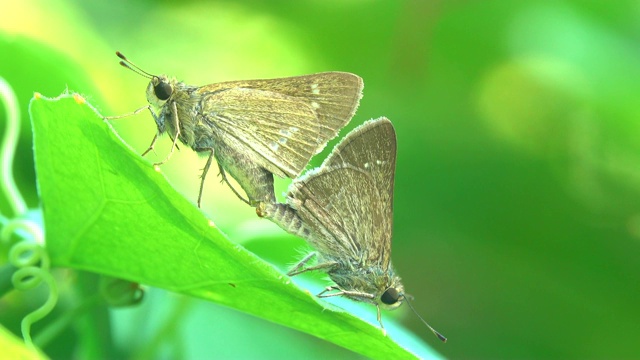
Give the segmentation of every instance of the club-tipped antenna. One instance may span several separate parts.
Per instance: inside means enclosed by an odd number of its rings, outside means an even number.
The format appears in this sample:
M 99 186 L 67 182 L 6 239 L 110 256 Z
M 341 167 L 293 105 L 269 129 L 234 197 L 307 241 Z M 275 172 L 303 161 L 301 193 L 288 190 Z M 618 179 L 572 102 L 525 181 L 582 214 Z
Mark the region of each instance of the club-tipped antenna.
M 424 320 L 420 315 L 414 308 L 409 300 L 410 295 L 409 297 L 408 295 L 404 295 L 407 304 L 418 318 L 433 332 L 436 337 L 442 341 L 445 342 L 447 341 L 447 338 L 437 331 Z
M 120 52 L 116 50 L 116 55 L 123 60 L 119 62 L 121 66 L 122 66 L 142 76 L 150 79 L 156 77 L 156 76 L 149 73 L 143 70 L 128 59 Z

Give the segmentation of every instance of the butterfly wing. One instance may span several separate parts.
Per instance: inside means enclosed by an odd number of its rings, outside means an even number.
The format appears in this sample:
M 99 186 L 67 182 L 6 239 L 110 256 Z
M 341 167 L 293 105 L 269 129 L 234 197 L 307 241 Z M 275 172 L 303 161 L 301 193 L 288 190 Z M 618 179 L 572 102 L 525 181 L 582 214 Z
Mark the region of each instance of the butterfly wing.
M 227 82 L 202 87 L 197 90 L 202 96 L 202 111 L 229 139 L 229 143 L 240 151 L 254 152 L 257 158 L 266 160 L 263 166 L 272 172 L 281 176 L 296 177 L 305 168 L 311 157 L 322 150 L 328 141 L 336 136 L 339 131 L 352 117 L 359 103 L 363 86 L 361 77 L 348 73 L 330 72 L 289 78 Z
M 313 224 L 311 229 L 323 237 L 322 241 L 312 241 L 321 252 L 332 254 L 347 254 L 357 260 L 363 254 L 371 264 L 376 263 L 386 270 L 390 261 L 393 213 L 393 189 L 396 154 L 396 138 L 394 129 L 390 121 L 384 118 L 367 122 L 351 132 L 337 145 L 321 167 L 294 181 L 289 194 L 291 204 L 307 224 Z
M 207 95 L 203 100 L 203 113 L 219 139 L 225 146 L 249 157 L 271 172 L 280 176 L 296 177 L 313 155 L 316 147 L 316 134 L 318 126 L 317 115 L 314 110 L 304 103 L 285 95 L 267 91 L 233 88 Z
M 325 169 L 295 182 L 290 189 L 289 202 L 312 232 L 312 236 L 308 240 L 320 253 L 334 257 L 359 260 L 366 243 L 373 242 L 370 238 L 373 234 L 370 230 L 381 221 L 380 206 L 380 201 L 371 177 L 359 169 L 348 167 Z
M 319 126 L 317 134 L 317 141 L 318 147 L 315 153 L 321 152 L 327 142 L 336 136 L 341 128 L 345 126 L 353 116 L 358 106 L 362 96 L 363 82 L 361 78 L 354 74 L 343 72 L 326 72 L 315 74 L 284 78 L 232 82 L 235 86 L 274 92 L 286 95 L 304 102 L 313 108 L 317 112 Z

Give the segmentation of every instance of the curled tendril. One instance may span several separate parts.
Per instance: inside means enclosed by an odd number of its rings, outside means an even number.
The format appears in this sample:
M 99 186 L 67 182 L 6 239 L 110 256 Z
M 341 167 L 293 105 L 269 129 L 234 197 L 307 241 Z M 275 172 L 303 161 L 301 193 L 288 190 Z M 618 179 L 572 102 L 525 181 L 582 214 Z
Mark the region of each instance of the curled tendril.
M 17 268 L 12 277 L 12 283 L 15 289 L 25 291 L 35 288 L 44 282 L 49 288 L 49 296 L 43 305 L 24 317 L 21 323 L 21 329 L 25 343 L 30 347 L 35 347 L 31 338 L 30 330 L 32 324 L 40 320 L 52 311 L 58 299 L 58 290 L 54 279 L 49 271 L 50 263 L 47 253 L 41 245 L 43 242 L 43 234 L 39 225 L 29 220 L 18 219 L 9 221 L 0 233 L 0 238 L 3 241 L 8 241 L 11 235 L 19 230 L 32 236 L 33 241 L 26 241 L 19 242 L 12 246 L 9 252 L 9 262 Z
M 25 291 L 35 288 L 44 282 L 49 288 L 49 296 L 43 305 L 24 317 L 21 323 L 21 330 L 26 345 L 35 349 L 30 333 L 31 325 L 46 316 L 54 307 L 58 299 L 58 290 L 54 279 L 49 271 L 50 265 L 48 255 L 44 249 L 44 237 L 42 228 L 37 222 L 19 218 L 28 215 L 26 204 L 16 185 L 13 175 L 13 162 L 20 129 L 20 114 L 18 101 L 12 89 L 4 79 L 0 76 L 0 98 L 5 104 L 7 119 L 5 132 L 0 149 L 0 189 L 5 193 L 12 213 L 7 217 L 0 215 L 0 219 L 5 225 L 0 232 L 0 240 L 8 243 L 13 233 L 25 239 L 13 245 L 9 252 L 9 263 L 17 269 L 12 275 L 11 280 L 13 287 L 18 290 Z

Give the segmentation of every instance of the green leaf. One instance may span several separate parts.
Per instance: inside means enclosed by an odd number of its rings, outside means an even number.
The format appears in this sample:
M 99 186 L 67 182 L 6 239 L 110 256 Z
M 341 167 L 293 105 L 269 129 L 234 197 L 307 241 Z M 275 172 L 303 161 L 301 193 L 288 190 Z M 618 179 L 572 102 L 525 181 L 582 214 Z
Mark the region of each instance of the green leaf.
M 176 192 L 161 173 L 138 154 L 134 153 L 113 131 L 108 123 L 79 95 L 63 95 L 56 99 L 47 99 L 37 94 L 29 106 L 33 124 L 38 184 L 44 211 L 47 247 L 54 265 L 96 272 L 206 299 L 321 338 L 371 358 L 393 358 L 434 357 L 432 353 L 409 335 L 394 331 L 391 335 L 412 346 L 411 351 L 405 349 L 375 326 L 324 302 L 293 284 L 288 277 L 241 246 L 229 241 L 217 227 L 192 203 Z

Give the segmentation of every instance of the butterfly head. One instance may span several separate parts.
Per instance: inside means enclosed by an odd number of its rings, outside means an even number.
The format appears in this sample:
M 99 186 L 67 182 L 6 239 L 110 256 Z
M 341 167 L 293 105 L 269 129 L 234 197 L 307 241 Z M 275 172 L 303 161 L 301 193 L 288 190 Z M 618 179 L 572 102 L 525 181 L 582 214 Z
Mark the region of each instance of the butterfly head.
M 153 76 L 150 81 L 147 87 L 146 93 L 147 99 L 150 104 L 154 106 L 159 107 L 170 98 L 173 94 L 175 86 L 176 80 L 170 79 L 164 75 L 158 76 Z
M 393 310 L 397 308 L 401 305 L 405 298 L 403 285 L 400 282 L 398 277 L 393 277 L 390 285 L 386 286 L 384 291 L 379 295 L 378 301 L 382 308 L 389 310 Z

